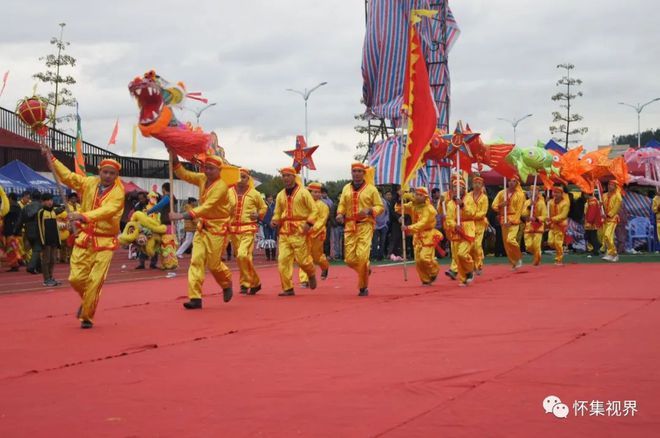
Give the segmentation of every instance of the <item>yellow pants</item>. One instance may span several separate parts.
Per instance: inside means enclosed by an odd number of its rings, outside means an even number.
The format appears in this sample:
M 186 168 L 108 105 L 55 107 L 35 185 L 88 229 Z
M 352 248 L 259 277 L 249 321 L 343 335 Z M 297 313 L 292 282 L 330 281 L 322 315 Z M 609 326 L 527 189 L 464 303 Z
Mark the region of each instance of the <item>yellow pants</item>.
M 617 251 L 615 243 L 615 234 L 617 223 L 607 221 L 602 225 L 603 233 L 603 240 L 602 238 L 603 245 L 607 250 L 607 255 L 612 256 L 617 256 Z
M 484 256 L 483 247 L 483 241 L 485 230 L 485 225 L 475 225 L 475 238 L 471 248 L 471 254 L 476 270 L 481 270 L 483 267 Z
M 474 262 L 471 255 L 472 243 L 465 240 L 459 240 L 457 241 L 451 241 L 452 261 L 455 262 L 458 275 L 457 278 L 459 282 L 465 282 L 468 273 L 474 272 Z
M 195 233 L 193 240 L 193 247 L 192 251 L 191 262 L 188 273 L 188 295 L 190 299 L 198 299 L 202 298 L 202 287 L 205 277 L 207 266 L 215 280 L 223 289 L 231 287 L 232 283 L 231 272 L 221 259 L 222 251 L 226 246 L 226 236 L 222 235 L 215 235 L 203 230 Z
M 524 233 L 525 244 L 527 251 L 532 255 L 533 259 L 533 265 L 538 266 L 541 261 L 541 252 L 542 238 L 543 234 L 544 233 L 540 232 L 536 233 Z
M 239 234 L 231 234 L 231 240 L 232 248 L 238 265 L 240 276 L 240 285 L 243 287 L 250 288 L 255 287 L 260 285 L 260 279 L 254 267 L 253 258 L 255 235 L 252 231 Z
M 439 269 L 439 266 L 435 256 L 435 247 L 431 245 L 423 245 L 421 242 L 414 245 L 415 266 L 419 277 L 422 283 L 429 283 L 437 277 Z
M 368 223 L 358 223 L 356 231 L 345 232 L 345 263 L 351 268 L 357 272 L 358 276 L 358 288 L 362 289 L 368 287 L 371 246 L 373 234 L 373 226 Z
M 556 253 L 555 258 L 555 263 L 563 263 L 563 257 L 564 253 L 563 249 L 564 239 L 564 232 L 560 230 L 554 229 L 550 229 L 548 236 L 548 244 L 553 248 L 554 248 Z
M 505 225 L 504 223 L 501 227 L 502 231 L 503 244 L 508 258 L 511 264 L 515 266 L 522 257 L 518 240 L 518 232 L 521 225 Z
M 312 258 L 304 235 L 292 234 L 294 235 L 279 235 L 278 269 L 280 276 L 282 291 L 293 289 L 293 263 L 296 262 L 300 268 L 309 276 L 315 276 L 315 270 Z
M 324 239 L 320 238 L 323 236 L 316 238 L 312 238 L 308 236 L 307 241 L 308 248 L 314 264 L 318 266 L 323 270 L 327 270 L 329 267 L 329 263 L 323 250 Z M 303 269 L 299 269 L 299 279 L 301 283 L 308 282 L 308 276 Z
M 599 241 L 601 244 L 600 248 L 600 252 L 604 252 L 606 250 L 604 236 L 604 223 L 602 226 L 598 228 L 597 232 L 597 236 Z
M 75 246 L 73 250 L 70 261 L 70 270 L 69 281 L 74 290 L 80 295 L 82 310 L 80 316 L 81 320 L 93 321 L 98 302 L 101 294 L 101 290 L 107 274 L 113 255 L 113 251 L 109 250 L 96 251 L 93 247 L 83 248 Z

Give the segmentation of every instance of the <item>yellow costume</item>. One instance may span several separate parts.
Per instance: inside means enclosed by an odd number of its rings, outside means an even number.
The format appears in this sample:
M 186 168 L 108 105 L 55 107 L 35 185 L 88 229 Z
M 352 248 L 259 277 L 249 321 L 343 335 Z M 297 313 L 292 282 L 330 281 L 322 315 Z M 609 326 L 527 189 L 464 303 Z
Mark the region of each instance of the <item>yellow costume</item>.
M 322 271 L 322 278 L 324 278 L 329 268 L 329 263 L 323 249 L 323 245 L 326 238 L 326 226 L 330 211 L 328 206 L 321 200 L 315 200 L 317 211 L 317 218 L 314 225 L 307 235 L 307 245 L 314 264 L 320 267 Z M 309 279 L 307 274 L 301 269 L 299 272 L 299 279 L 301 283 L 307 283 Z M 313 183 L 308 186 L 309 189 L 315 189 L 318 187 Z M 317 190 L 321 189 L 320 183 Z
M 559 188 L 554 189 L 562 192 L 563 196 L 561 201 L 557 203 L 554 198 L 550 200 L 549 204 L 548 219 L 549 227 L 548 242 L 550 246 L 554 248 L 556 252 L 555 259 L 555 264 L 561 264 L 563 261 L 563 248 L 566 230 L 568 225 L 568 221 L 567 219 L 570 206 L 570 202 L 567 194 L 563 193 L 563 189 Z
M 492 209 L 498 212 L 501 225 L 503 243 L 510 263 L 515 267 L 520 266 L 521 262 L 521 255 L 520 246 L 518 242 L 518 236 L 525 197 L 524 193 L 518 184 L 513 192 L 506 189 L 500 191 L 496 196 L 492 205 Z M 506 218 L 504 214 L 506 204 Z
M 279 225 L 279 242 L 278 269 L 280 276 L 282 292 L 293 292 L 293 283 L 292 279 L 294 259 L 298 265 L 310 278 L 310 286 L 314 288 L 310 277 L 315 277 L 315 270 L 312 258 L 309 252 L 309 248 L 306 242 L 307 236 L 304 230 L 305 223 L 312 228 L 316 222 L 318 213 L 316 204 L 308 190 L 297 183 L 292 189 L 284 189 L 279 192 L 276 198 L 276 204 L 273 218 L 273 222 Z M 287 168 L 281 171 L 295 174 L 295 170 Z
M 364 181 L 362 185 L 356 189 L 351 182 L 345 185 L 340 195 L 337 214 L 344 216 L 345 261 L 348 266 L 356 271 L 358 275 L 358 288 L 363 292 L 368 286 L 371 246 L 376 216 L 380 215 L 384 210 L 381 196 L 374 185 Z M 372 214 L 365 216 L 361 216 L 360 211 L 370 209 Z M 360 166 L 366 171 L 366 166 L 357 163 L 352 166 Z
M 476 205 L 472 195 L 465 195 L 463 198 L 463 206 L 460 210 L 461 221 L 458 225 L 458 215 L 459 207 L 456 201 L 452 199 L 446 203 L 446 214 L 444 226 L 446 235 L 451 242 L 451 246 L 452 258 L 456 266 L 457 277 L 461 284 L 465 284 L 472 278 L 472 274 L 474 270 L 474 261 L 471 254 L 475 238 L 475 223 L 473 219 L 476 213 Z
M 660 241 L 660 194 L 656 194 L 656 195 L 653 200 L 652 207 L 654 214 L 655 212 L 656 221 L 656 225 L 657 239 L 659 239 Z
M 236 187 L 232 187 L 229 192 L 232 202 L 236 205 L 234 214 L 231 223 L 231 243 L 236 258 L 240 273 L 240 279 L 241 293 L 247 293 L 249 288 L 251 293 L 256 293 L 261 285 L 260 279 L 254 267 L 253 256 L 255 238 L 258 228 L 257 220 L 250 218 L 251 214 L 257 213 L 259 220 L 263 219 L 267 209 L 267 207 L 260 193 L 256 190 L 250 184 L 244 194 L 239 194 Z
M 191 300 L 198 300 L 202 298 L 202 287 L 205 277 L 205 273 L 207 266 L 217 283 L 225 293 L 231 289 L 232 283 L 231 273 L 227 266 L 222 262 L 221 255 L 222 251 L 225 246 L 229 229 L 229 223 L 234 207 L 232 199 L 228 194 L 228 186 L 221 176 L 216 181 L 208 182 L 205 174 L 189 171 L 178 162 L 174 170 L 177 177 L 199 187 L 199 205 L 188 212 L 192 219 L 197 219 L 197 230 L 194 236 L 191 262 L 188 273 L 188 295 Z M 206 162 L 219 168 L 223 166 L 221 159 L 211 155 Z M 225 301 L 231 300 L 231 293 L 225 296 Z
M 476 209 L 473 217 L 466 217 L 465 219 L 473 220 L 475 225 L 475 239 L 471 251 L 471 255 L 474 261 L 475 269 L 478 274 L 483 268 L 484 257 L 483 246 L 483 240 L 486 229 L 488 225 L 488 221 L 486 217 L 488 210 L 488 198 L 484 190 L 478 197 L 474 192 L 469 192 L 468 196 L 472 198 L 475 204 Z
M 531 199 L 526 200 L 524 204 L 523 215 L 526 219 L 526 224 L 524 230 L 525 247 L 532 256 L 534 266 L 538 266 L 541 262 L 542 246 L 542 239 L 545 229 L 544 225 L 547 218 L 547 209 L 545 201 L 541 193 L 537 192 L 537 199 L 535 204 L 533 213 L 536 220 L 532 221 L 530 217 L 532 201 Z
M 622 197 L 620 189 L 617 187 L 612 194 L 610 190 L 602 196 L 602 198 L 605 215 L 603 226 L 603 232 L 602 241 L 607 251 L 607 256 L 613 258 L 617 256 L 617 250 L 615 244 L 615 233 L 617 225 L 619 222 L 619 214 L 622 204 Z
M 117 237 L 120 231 L 120 220 L 123 212 L 125 195 L 123 185 L 119 177 L 115 181 L 114 185 L 101 191 L 100 178 L 96 176 L 84 177 L 70 171 L 65 165 L 53 158 L 53 163 L 55 171 L 62 182 L 82 195 L 80 211 L 84 219 L 76 238 L 70 261 L 70 269 L 69 282 L 80 296 L 82 301 L 79 317 L 82 321 L 92 322 L 114 251 L 118 245 Z M 115 160 L 103 160 L 99 167 L 110 166 L 119 171 L 121 167 Z
M 426 196 L 426 201 L 422 203 L 412 202 L 404 204 L 404 213 L 410 215 L 413 223 L 407 227 L 407 232 L 413 234 L 413 245 L 416 270 L 420 279 L 424 285 L 428 285 L 435 281 L 437 277 L 439 269 L 439 265 L 435 256 L 435 248 L 442 239 L 442 234 L 435 228 L 437 211 L 430 202 L 428 198 L 428 192 L 426 188 L 417 188 L 416 192 Z

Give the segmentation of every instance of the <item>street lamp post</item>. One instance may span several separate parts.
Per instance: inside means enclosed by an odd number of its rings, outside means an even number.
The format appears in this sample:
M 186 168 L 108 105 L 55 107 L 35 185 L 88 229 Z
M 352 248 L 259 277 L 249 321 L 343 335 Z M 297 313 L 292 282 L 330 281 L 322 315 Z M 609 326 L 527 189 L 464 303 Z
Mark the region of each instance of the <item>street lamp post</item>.
M 318 84 L 310 89 L 305 88 L 303 91 L 292 89 L 286 89 L 286 91 L 292 92 L 301 95 L 304 101 L 305 113 L 305 140 L 310 147 L 312 143 L 309 141 L 308 134 L 308 100 L 311 94 L 316 90 L 322 86 L 326 85 L 328 83 L 324 81 Z M 307 179 L 308 175 L 308 169 L 304 171 L 307 173 L 307 177 L 304 179 Z
M 498 118 L 498 120 L 506 121 L 506 122 L 510 123 L 513 128 L 514 138 L 514 144 L 517 144 L 517 140 L 516 133 L 517 127 L 520 122 L 532 116 L 534 114 L 529 114 L 525 116 L 518 119 L 511 120 L 513 119 Z
M 210 103 L 198 110 L 196 110 L 189 108 L 185 108 L 188 109 L 196 115 L 196 123 L 198 127 L 199 125 L 199 120 L 202 113 L 209 108 L 214 106 L 218 104 L 216 103 Z
M 638 148 L 641 148 L 641 123 L 640 119 L 641 119 L 640 115 L 643 109 L 648 105 L 659 100 L 660 98 L 655 98 L 643 104 L 634 105 L 622 102 L 619 102 L 620 105 L 628 106 L 632 108 L 637 112 L 638 126 Z

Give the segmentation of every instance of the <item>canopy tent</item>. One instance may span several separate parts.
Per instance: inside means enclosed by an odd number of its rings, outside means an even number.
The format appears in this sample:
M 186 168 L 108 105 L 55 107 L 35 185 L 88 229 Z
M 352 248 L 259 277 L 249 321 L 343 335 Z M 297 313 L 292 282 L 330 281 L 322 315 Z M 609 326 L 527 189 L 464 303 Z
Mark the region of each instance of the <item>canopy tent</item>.
M 124 187 L 125 193 L 138 192 L 147 192 L 149 191 L 143 189 L 139 186 L 136 184 L 130 181 L 122 180 L 122 182 Z
M 552 139 L 546 143 L 545 148 L 547 150 L 551 150 L 563 155 L 563 154 L 567 152 L 567 149 L 563 147 L 553 140 Z
M 18 181 L 12 179 L 0 174 L 0 186 L 7 192 L 14 192 L 19 193 L 29 189 L 29 186 Z
M 660 141 L 659 141 L 655 139 L 651 139 L 649 142 L 648 141 L 644 147 L 651 148 L 660 148 Z
M 30 189 L 42 192 L 49 192 L 55 194 L 58 192 L 57 185 L 52 181 L 42 176 L 19 160 L 14 160 L 0 168 L 0 175 L 17 181 L 29 186 Z

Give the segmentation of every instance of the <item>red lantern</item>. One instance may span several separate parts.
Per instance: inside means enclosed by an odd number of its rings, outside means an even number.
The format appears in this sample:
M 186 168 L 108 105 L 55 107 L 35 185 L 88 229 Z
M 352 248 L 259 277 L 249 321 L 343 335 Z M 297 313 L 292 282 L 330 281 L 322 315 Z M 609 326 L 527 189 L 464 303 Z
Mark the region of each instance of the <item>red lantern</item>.
M 45 136 L 47 132 L 47 111 L 48 101 L 41 97 L 33 96 L 19 101 L 16 111 L 19 118 L 32 130 L 41 136 Z

